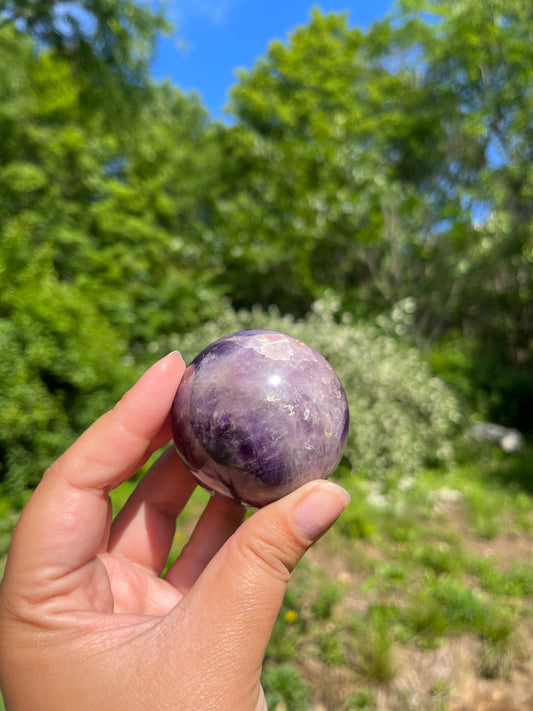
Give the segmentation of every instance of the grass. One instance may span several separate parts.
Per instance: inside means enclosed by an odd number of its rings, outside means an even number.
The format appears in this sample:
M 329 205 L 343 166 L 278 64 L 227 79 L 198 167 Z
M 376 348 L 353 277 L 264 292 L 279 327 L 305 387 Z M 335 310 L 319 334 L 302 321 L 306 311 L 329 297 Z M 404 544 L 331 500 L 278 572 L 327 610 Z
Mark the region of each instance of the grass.
M 370 622 L 365 630 L 356 630 L 356 647 L 361 675 L 369 681 L 380 684 L 388 684 L 394 678 L 396 671 L 393 649 L 393 634 L 386 624 L 377 622 L 370 617 Z
M 459 676 L 451 672 L 419 678 L 412 692 L 402 682 L 406 668 L 413 669 L 436 654 L 446 655 L 450 644 L 463 644 L 468 653 L 469 673 L 497 684 L 509 678 L 532 652 L 521 630 L 530 630 L 529 641 L 533 636 L 531 611 L 533 599 L 533 529 L 531 480 L 525 474 L 533 459 L 530 451 L 517 462 L 496 453 L 493 458 L 460 465 L 450 471 L 428 470 L 409 480 L 394 472 L 380 484 L 348 475 L 341 480 L 352 495 L 352 502 L 339 521 L 298 566 L 288 589 L 266 653 L 263 681 L 270 707 L 304 711 L 321 702 L 328 711 L 376 711 L 379 702 L 394 711 L 415 708 L 430 711 L 446 711 L 452 696 L 461 693 Z M 169 564 L 178 556 L 208 498 L 200 489 L 194 495 L 179 520 Z M 10 534 L 18 515 L 0 498 L 0 560 L 5 561 Z M 115 510 L 124 504 L 135 483 L 127 483 L 112 494 Z
M 310 688 L 308 684 L 301 676 L 297 668 L 288 664 L 272 665 L 267 664 L 264 669 L 263 676 L 263 682 L 268 708 L 273 710 L 282 704 L 289 711 L 305 711 L 309 708 Z
M 371 690 L 367 689 L 362 689 L 353 696 L 346 700 L 345 704 L 343 706 L 343 711 L 375 711 L 377 707 L 376 706 L 375 696 Z
M 298 606 L 299 629 L 289 630 L 282 615 L 278 622 L 266 655 L 273 664 L 280 655 L 280 640 L 291 641 L 291 658 L 314 689 L 314 700 L 323 703 L 328 695 L 327 709 L 375 709 L 375 694 L 367 689 L 392 688 L 402 672 L 398 659 L 438 653 L 454 640 L 470 640 L 472 674 L 488 679 L 505 681 L 532 650 L 524 651 L 520 633 L 522 626 L 532 626 L 531 609 L 533 590 L 531 495 L 521 484 L 494 475 L 492 469 L 468 464 L 449 472 L 426 470 L 407 486 L 395 474 L 380 488 L 354 477 L 341 481 L 352 493 L 352 504 L 320 545 L 309 554 L 305 569 L 299 566 L 289 588 L 292 608 Z M 452 693 L 457 693 L 453 679 L 434 678 L 424 691 L 415 690 L 420 709 L 445 711 Z M 390 709 L 412 708 L 408 692 L 396 690 L 389 698 Z M 345 681 L 335 697 L 330 669 L 334 668 Z M 342 585 L 337 584 L 333 571 L 343 566 L 346 570 Z M 322 663 L 322 673 L 317 673 L 315 661 Z M 353 580 L 347 587 L 344 579 Z

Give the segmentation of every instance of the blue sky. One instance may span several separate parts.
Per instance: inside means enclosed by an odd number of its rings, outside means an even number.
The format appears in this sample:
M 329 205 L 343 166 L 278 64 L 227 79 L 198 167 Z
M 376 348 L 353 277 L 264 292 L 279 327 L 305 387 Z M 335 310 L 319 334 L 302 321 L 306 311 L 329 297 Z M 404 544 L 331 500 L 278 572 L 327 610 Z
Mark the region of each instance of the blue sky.
M 237 68 L 251 68 L 259 57 L 265 54 L 270 40 L 279 39 L 283 41 L 294 28 L 308 22 L 312 7 L 317 6 L 326 12 L 339 11 L 349 11 L 349 24 L 367 28 L 373 20 L 382 18 L 393 8 L 393 0 L 301 0 L 167 0 L 167 15 L 178 29 L 174 37 L 160 42 L 152 70 L 155 79 L 169 78 L 173 83 L 186 91 L 194 90 L 199 94 L 204 105 L 214 118 L 224 118 L 223 107 L 227 101 L 227 92 L 236 83 L 235 72 Z

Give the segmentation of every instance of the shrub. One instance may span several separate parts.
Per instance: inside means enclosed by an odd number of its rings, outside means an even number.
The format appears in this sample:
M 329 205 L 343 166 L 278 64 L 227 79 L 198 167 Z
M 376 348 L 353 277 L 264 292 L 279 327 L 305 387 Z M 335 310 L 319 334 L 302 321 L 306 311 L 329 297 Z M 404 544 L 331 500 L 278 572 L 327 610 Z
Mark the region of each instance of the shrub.
M 7 483 L 10 491 L 19 492 L 36 484 L 44 468 L 133 382 L 138 373 L 132 358 L 126 354 L 124 344 L 77 289 L 51 280 L 41 284 L 39 293 L 23 288 L 17 293 L 13 292 L 10 307 L 20 307 L 0 329 L 0 365 L 3 387 L 0 397 L 2 416 L 0 427 L 0 479 Z M 153 349 L 152 358 L 176 348 L 189 360 L 213 340 L 233 331 L 258 328 L 285 331 L 307 342 L 326 357 L 336 369 L 345 387 L 350 405 L 351 423 L 349 439 L 341 469 L 382 478 L 392 469 L 408 474 L 418 472 L 423 465 L 449 462 L 453 453 L 452 440 L 461 418 L 461 409 L 456 398 L 440 379 L 433 377 L 419 352 L 388 332 L 381 324 L 355 323 L 340 314 L 333 299 L 325 299 L 316 303 L 308 316 L 302 320 L 259 309 L 235 312 L 227 305 L 216 322 L 205 323 L 187 334 L 162 337 Z
M 251 329 L 271 329 L 287 332 L 307 342 L 326 357 L 337 371 L 347 393 L 351 417 L 350 433 L 345 454 L 345 462 L 351 470 L 377 477 L 395 468 L 405 474 L 415 473 L 424 466 L 448 463 L 453 455 L 452 442 L 462 418 L 461 407 L 455 395 L 439 378 L 434 377 L 419 351 L 389 333 L 381 324 L 353 322 L 350 317 L 338 313 L 338 306 L 333 299 L 326 298 L 314 304 L 313 309 L 305 319 L 296 320 L 289 316 L 281 316 L 275 308 L 267 312 L 258 308 L 235 313 L 228 307 L 218 320 L 203 325 L 188 334 L 171 336 L 165 345 L 167 349 L 177 348 L 189 360 L 212 341 L 230 332 Z
M 126 387 L 133 382 L 137 373 L 124 365 L 125 346 L 78 288 L 58 282 L 49 270 L 41 269 L 38 279 L 21 277 L 21 284 L 12 284 L 2 292 L 0 305 L 10 317 L 0 319 L 0 478 L 10 497 L 21 502 L 24 490 L 37 484 L 45 468 L 71 443 L 73 439 L 118 398 Z M 27 270 L 38 269 L 37 256 Z

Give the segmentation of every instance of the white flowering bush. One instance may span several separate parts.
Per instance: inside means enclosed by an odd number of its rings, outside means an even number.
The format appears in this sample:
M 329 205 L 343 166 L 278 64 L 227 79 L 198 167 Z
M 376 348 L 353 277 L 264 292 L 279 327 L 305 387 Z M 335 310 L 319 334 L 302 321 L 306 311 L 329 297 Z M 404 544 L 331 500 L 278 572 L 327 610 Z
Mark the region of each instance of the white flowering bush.
M 345 459 L 351 469 L 375 478 L 395 469 L 405 475 L 414 473 L 429 464 L 446 464 L 453 456 L 453 441 L 462 417 L 460 405 L 453 393 L 439 378 L 434 377 L 418 350 L 405 344 L 381 324 L 353 323 L 349 316 L 339 316 L 336 300 L 330 297 L 317 302 L 306 319 L 297 321 L 274 310 L 266 313 L 260 309 L 235 312 L 228 307 L 217 321 L 205 324 L 188 334 L 171 337 L 169 346 L 180 350 L 187 362 L 212 341 L 234 331 L 253 329 L 271 329 L 285 332 L 302 339 L 327 358 L 336 370 L 346 390 L 350 408 L 350 430 Z

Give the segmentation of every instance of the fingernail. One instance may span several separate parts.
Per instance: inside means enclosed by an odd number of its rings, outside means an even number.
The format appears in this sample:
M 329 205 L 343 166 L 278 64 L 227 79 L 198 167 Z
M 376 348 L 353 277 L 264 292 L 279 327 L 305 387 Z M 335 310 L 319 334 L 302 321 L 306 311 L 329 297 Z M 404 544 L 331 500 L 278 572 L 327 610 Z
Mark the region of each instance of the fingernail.
M 172 353 L 183 359 L 182 355 L 181 354 L 178 350 L 173 350 Z
M 314 486 L 309 492 L 296 506 L 293 513 L 293 520 L 295 527 L 300 534 L 309 540 L 313 540 L 329 528 L 350 502 L 350 496 L 343 488 L 331 482 L 324 481 Z

